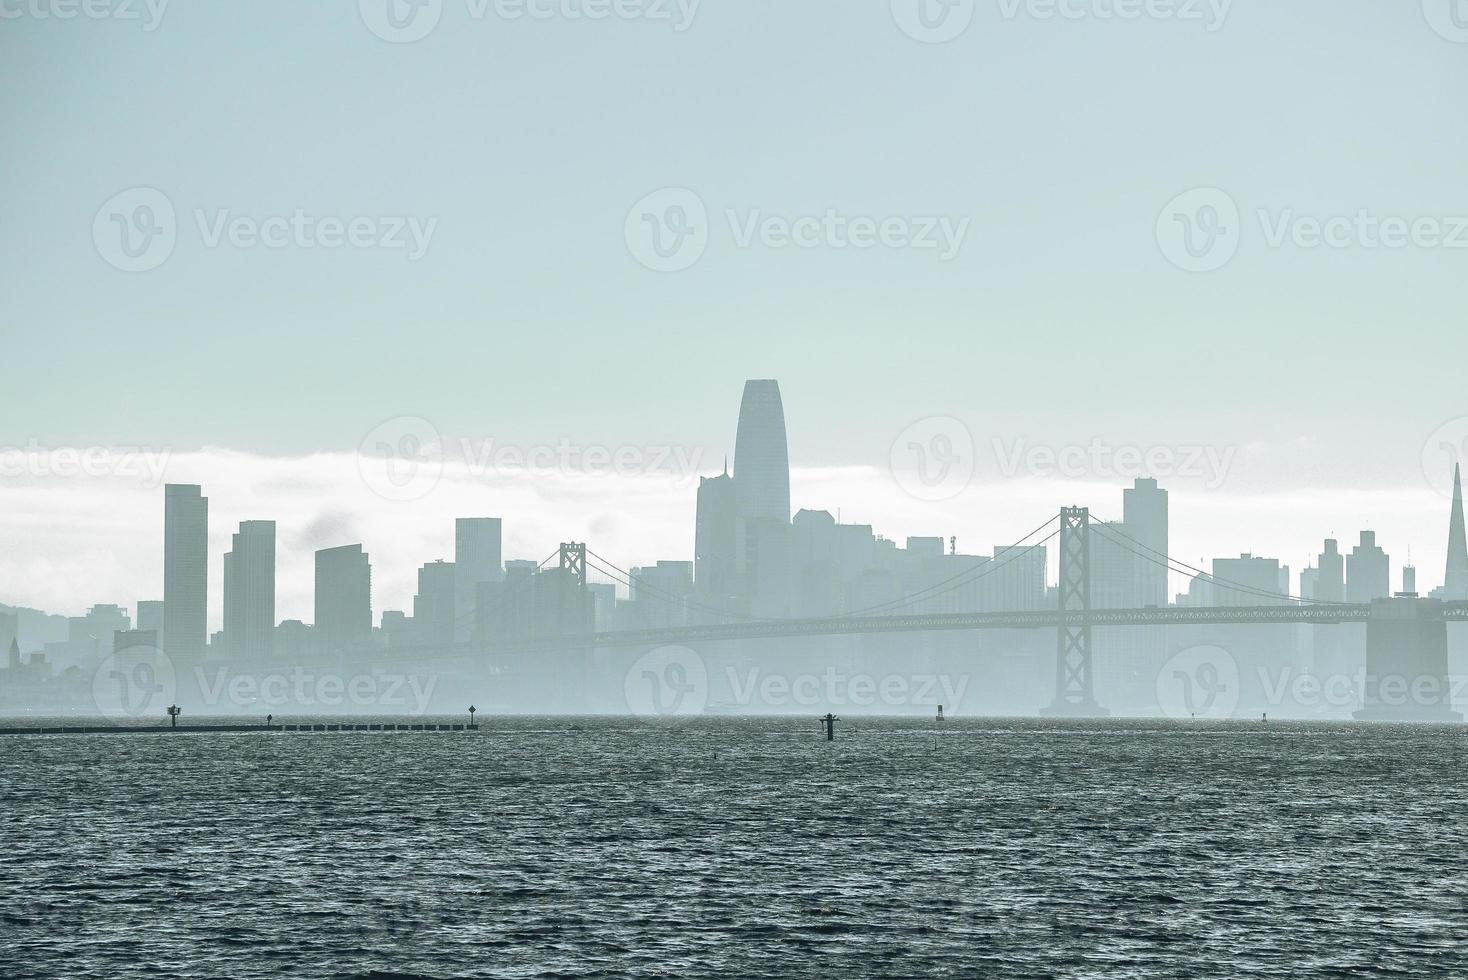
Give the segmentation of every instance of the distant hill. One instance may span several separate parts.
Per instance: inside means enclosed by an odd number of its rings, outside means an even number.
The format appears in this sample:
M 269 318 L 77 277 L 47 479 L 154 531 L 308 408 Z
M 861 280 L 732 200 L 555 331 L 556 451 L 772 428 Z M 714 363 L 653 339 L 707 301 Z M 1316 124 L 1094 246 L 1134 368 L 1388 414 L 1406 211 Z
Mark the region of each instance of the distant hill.
M 65 641 L 68 637 L 68 617 L 48 614 L 38 610 L 22 607 L 13 607 L 0 602 L 0 613 L 17 615 L 17 631 L 20 649 L 25 653 L 41 650 L 47 642 Z

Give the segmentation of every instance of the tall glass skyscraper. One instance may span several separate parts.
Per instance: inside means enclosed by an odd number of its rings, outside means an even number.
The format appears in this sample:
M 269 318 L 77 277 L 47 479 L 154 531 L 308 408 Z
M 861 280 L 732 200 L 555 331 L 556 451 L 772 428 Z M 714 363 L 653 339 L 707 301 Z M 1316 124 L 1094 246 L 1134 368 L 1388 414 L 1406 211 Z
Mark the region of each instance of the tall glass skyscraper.
M 325 654 L 337 654 L 362 647 L 370 640 L 372 625 L 371 600 L 371 569 L 369 557 L 360 544 L 317 550 L 315 554 L 315 626 L 317 646 Z
M 504 576 L 502 561 L 502 522 L 500 518 L 457 518 L 455 529 L 455 640 L 462 642 L 470 639 L 475 625 L 476 605 L 479 586 L 485 583 L 501 582 Z
M 202 660 L 206 650 L 207 620 L 208 498 L 203 496 L 200 486 L 168 484 L 165 489 L 164 602 L 164 646 L 170 657 L 196 661 Z
M 1134 583 L 1136 606 L 1165 606 L 1168 601 L 1168 572 L 1160 557 L 1169 554 L 1169 517 L 1168 492 L 1158 486 L 1157 479 L 1136 478 L 1133 487 L 1123 490 L 1123 522 L 1125 534 L 1146 549 L 1150 549 L 1149 560 L 1137 557 L 1133 563 L 1135 578 Z
M 791 516 L 788 451 L 783 407 L 778 382 L 774 380 L 752 380 L 745 383 L 736 438 L 734 469 L 737 515 L 744 521 L 770 518 L 788 524 Z
M 791 544 L 789 464 L 785 422 L 778 381 L 753 379 L 745 383 L 738 424 L 733 475 L 736 518 L 736 568 L 750 613 L 763 617 L 779 618 L 789 614 L 791 591 Z
M 276 523 L 272 521 L 247 521 L 241 523 L 232 540 L 232 550 L 224 556 L 224 635 L 227 650 L 233 658 L 268 659 L 273 655 L 275 619 Z
M 734 480 L 726 472 L 717 477 L 701 479 L 697 494 L 694 580 L 696 589 L 709 601 L 725 602 L 737 594 L 736 563 L 736 518 Z

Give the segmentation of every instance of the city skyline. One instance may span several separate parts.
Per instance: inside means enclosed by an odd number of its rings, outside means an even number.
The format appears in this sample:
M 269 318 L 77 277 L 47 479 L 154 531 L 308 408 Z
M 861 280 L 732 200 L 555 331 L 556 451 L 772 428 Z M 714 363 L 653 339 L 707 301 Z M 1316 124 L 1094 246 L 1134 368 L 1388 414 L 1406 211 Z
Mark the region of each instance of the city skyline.
M 384 614 L 407 615 L 407 622 L 442 617 L 447 633 L 435 642 L 470 640 L 478 584 L 501 581 L 514 556 L 504 551 L 505 517 L 453 517 L 453 549 L 443 557 L 423 557 L 416 565 L 413 599 L 398 604 L 372 593 L 373 568 L 361 542 L 315 550 L 314 616 L 276 616 L 276 521 L 256 519 L 240 521 L 223 556 L 223 582 L 218 609 L 204 605 L 210 635 L 220 626 L 224 651 L 232 655 L 270 656 L 277 624 L 288 622 L 321 623 L 324 609 L 341 609 L 340 601 L 323 597 L 357 590 L 371 610 L 327 614 L 329 623 L 363 622 L 368 631 L 385 627 Z M 686 565 L 690 594 L 716 604 L 728 597 L 718 593 L 748 587 L 763 576 L 779 601 L 751 599 L 761 616 L 796 616 L 792 572 L 758 570 L 761 550 L 770 555 L 786 554 L 800 536 L 802 516 L 818 512 L 841 514 L 840 507 L 801 508 L 794 515 L 794 539 L 790 519 L 780 520 L 777 513 L 790 513 L 790 466 L 779 381 L 747 381 L 739 412 L 732 474 L 726 460 L 722 476 L 700 477 L 697 490 L 683 492 L 694 499 L 695 518 L 687 532 L 690 547 L 643 561 L 625 561 L 625 567 Z M 1423 595 L 1441 583 L 1445 595 L 1468 591 L 1468 550 L 1464 546 L 1460 472 L 1454 472 L 1448 530 L 1442 534 L 1445 574 L 1440 581 L 1417 555 L 1392 557 L 1375 546 L 1376 530 L 1368 528 L 1349 534 L 1333 530 L 1318 539 L 1327 549 L 1338 541 L 1353 551 L 1342 556 L 1342 599 L 1353 603 L 1402 590 L 1404 569 L 1411 561 L 1413 582 L 1421 582 Z M 199 557 L 209 519 L 208 487 L 170 484 L 165 489 L 165 589 L 179 593 L 173 617 L 186 624 L 174 633 L 195 634 L 201 596 L 209 596 L 207 565 Z M 1170 554 L 1169 488 L 1151 478 L 1137 477 L 1132 486 L 1122 488 L 1118 525 L 1155 552 Z M 1326 555 L 1313 553 L 1303 562 L 1280 561 L 1266 549 L 1244 548 L 1200 559 L 1199 566 L 1247 567 L 1255 558 L 1276 560 L 1278 593 L 1331 600 L 1330 574 L 1318 585 Z M 1179 582 L 1177 571 L 1145 570 L 1148 583 L 1124 588 L 1125 601 L 1106 601 L 1107 605 L 1138 606 L 1186 600 L 1201 580 Z M 336 554 L 363 563 L 362 586 L 332 585 L 343 573 L 323 572 L 323 559 Z M 364 483 L 382 485 L 383 474 L 417 472 L 391 453 L 375 462 L 383 471 L 361 473 Z M 906 535 L 907 543 L 935 541 L 939 554 L 957 550 L 956 535 Z M 144 629 L 144 609 L 154 618 L 158 603 L 137 595 L 119 606 L 138 610 L 136 628 Z M 1362 546 L 1381 555 L 1370 578 L 1352 570 Z M 174 639 L 166 644 L 185 659 L 199 656 L 197 641 Z M 717 545 L 709 551 L 725 553 L 717 561 L 701 551 L 706 522 Z M 327 628 L 361 643 L 363 627 L 332 625 Z M 434 490 L 430 486 L 421 499 L 395 501 L 401 507 L 428 507 Z M 917 445 L 919 469 L 933 462 L 922 455 L 946 442 Z M 876 537 L 902 542 L 904 536 L 876 530 Z M 1056 557 L 1051 553 L 1045 575 L 1053 582 Z M 1104 570 L 1108 559 L 1101 541 L 1096 559 Z M 727 507 L 728 518 L 705 518 L 720 508 Z M 766 558 L 777 570 L 790 559 Z M 727 532 L 712 526 L 722 519 L 729 521 Z M 891 478 L 901 484 L 904 475 L 894 467 Z M 627 582 L 613 585 L 626 598 Z M 163 622 L 170 620 L 166 601 L 162 606 Z M 1104 520 L 1105 505 L 1092 508 Z M 1244 579 L 1256 573 L 1242 570 L 1236 574 Z M 746 461 L 739 479 L 741 452 Z M 721 482 L 729 489 L 715 494 Z
M 871 0 L 367 0 L 178 4 L 167 0 L 0 0 L 0 112 L 8 125 L 0 208 L 5 416 L 0 451 L 0 768 L 11 825 L 0 976 L 675 976 L 778 980 L 822 970 L 842 977 L 1468 975 L 1463 923 L 1468 695 L 1468 403 L 1463 392 L 1468 0 Z

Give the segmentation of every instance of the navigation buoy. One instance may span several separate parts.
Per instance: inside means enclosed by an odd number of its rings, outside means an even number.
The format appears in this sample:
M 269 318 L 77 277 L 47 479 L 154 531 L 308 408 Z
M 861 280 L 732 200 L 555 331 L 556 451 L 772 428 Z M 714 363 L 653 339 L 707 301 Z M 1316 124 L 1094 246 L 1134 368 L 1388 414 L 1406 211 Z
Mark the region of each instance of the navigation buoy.
M 936 721 L 938 722 L 942 722 L 946 719 L 944 719 L 943 705 L 939 704 L 938 707 Z
M 840 719 L 830 713 L 821 718 L 817 721 L 824 723 L 825 726 L 827 741 L 834 741 L 834 723 Z

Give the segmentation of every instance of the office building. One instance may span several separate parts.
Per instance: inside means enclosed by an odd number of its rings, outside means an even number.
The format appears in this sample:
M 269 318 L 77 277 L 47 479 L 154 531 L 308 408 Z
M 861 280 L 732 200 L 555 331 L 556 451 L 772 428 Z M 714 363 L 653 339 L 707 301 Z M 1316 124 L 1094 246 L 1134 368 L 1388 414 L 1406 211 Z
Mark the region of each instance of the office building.
M 164 622 L 163 639 L 166 653 L 173 658 L 185 661 L 198 661 L 204 659 L 208 633 L 207 622 L 208 498 L 203 496 L 200 486 L 171 484 L 165 487 L 164 597 Z
M 498 518 L 458 518 L 455 527 L 455 639 L 461 642 L 469 640 L 474 630 L 476 598 L 480 584 L 502 581 L 504 575 L 502 564 L 502 520 Z
M 232 548 L 224 557 L 224 595 L 223 624 L 226 653 L 233 659 L 264 660 L 272 657 L 274 644 L 276 586 L 276 525 L 274 521 L 245 521 L 232 537 Z
M 318 649 L 329 655 L 337 655 L 363 647 L 370 641 L 372 624 L 371 597 L 371 569 L 369 557 L 360 544 L 318 550 L 315 554 L 315 635 Z

